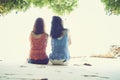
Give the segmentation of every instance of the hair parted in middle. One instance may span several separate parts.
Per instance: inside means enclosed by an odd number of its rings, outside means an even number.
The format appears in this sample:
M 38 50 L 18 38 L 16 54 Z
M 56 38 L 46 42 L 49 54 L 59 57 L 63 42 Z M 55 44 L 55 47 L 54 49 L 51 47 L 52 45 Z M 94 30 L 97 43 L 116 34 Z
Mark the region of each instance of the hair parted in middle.
M 44 20 L 43 19 L 39 17 L 40 18 L 37 18 L 34 24 L 33 32 L 36 34 L 41 34 L 45 32 Z

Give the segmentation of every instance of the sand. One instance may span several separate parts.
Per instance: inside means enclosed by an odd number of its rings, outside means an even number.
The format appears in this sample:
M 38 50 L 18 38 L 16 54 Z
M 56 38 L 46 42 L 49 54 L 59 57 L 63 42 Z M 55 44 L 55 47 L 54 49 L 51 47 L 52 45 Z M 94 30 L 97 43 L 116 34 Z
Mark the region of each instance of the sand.
M 71 58 L 70 62 L 69 63 L 67 66 L 53 65 L 50 63 L 47 65 L 43 65 L 29 64 L 24 60 L 4 59 L 0 59 L 0 80 L 120 80 L 120 58 L 97 58 L 86 56 L 82 56 L 80 57 L 75 57 Z

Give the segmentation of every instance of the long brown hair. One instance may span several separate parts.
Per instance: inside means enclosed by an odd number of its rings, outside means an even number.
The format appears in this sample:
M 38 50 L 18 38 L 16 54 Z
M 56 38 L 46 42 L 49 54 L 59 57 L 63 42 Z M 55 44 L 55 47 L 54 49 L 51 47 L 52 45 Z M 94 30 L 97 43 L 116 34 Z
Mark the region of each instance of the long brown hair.
M 36 34 L 41 34 L 45 32 L 44 24 L 44 20 L 41 18 L 37 18 L 34 24 L 33 32 Z

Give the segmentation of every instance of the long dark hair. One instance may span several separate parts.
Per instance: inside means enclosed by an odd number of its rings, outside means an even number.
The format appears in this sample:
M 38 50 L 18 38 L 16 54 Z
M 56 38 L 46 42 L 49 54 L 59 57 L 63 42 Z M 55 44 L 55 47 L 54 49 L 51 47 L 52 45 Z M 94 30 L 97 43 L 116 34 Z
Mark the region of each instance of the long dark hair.
M 52 21 L 51 30 L 50 35 L 51 37 L 56 39 L 57 38 L 61 36 L 62 32 L 64 29 L 62 19 L 58 16 L 53 16 Z
M 37 18 L 34 24 L 33 32 L 36 34 L 41 34 L 45 32 L 44 26 L 44 22 L 42 18 Z

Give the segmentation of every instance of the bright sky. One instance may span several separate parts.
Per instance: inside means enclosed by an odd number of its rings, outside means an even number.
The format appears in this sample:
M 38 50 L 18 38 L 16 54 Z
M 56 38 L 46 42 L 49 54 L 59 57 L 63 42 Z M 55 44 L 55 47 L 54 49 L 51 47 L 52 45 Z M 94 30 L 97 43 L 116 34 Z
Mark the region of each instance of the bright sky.
M 100 0 L 80 0 L 80 3 L 78 8 L 76 9 L 69 15 L 62 16 L 62 17 L 64 21 L 64 26 L 69 29 L 71 34 L 72 44 L 70 47 L 70 50 L 71 56 L 88 55 L 98 53 L 96 54 L 105 53 L 109 50 L 110 45 L 117 44 L 115 45 L 120 45 L 120 36 L 119 38 L 120 32 L 120 26 L 119 22 L 120 20 L 120 16 L 111 15 L 111 16 L 106 15 L 106 12 L 104 11 L 104 7 Z M 49 35 L 51 20 L 52 16 L 54 15 L 51 10 L 49 10 L 46 8 L 40 9 L 36 8 L 32 8 L 25 12 L 19 12 L 16 15 L 14 11 L 7 15 L 3 17 L 0 17 L 0 28 L 1 26 L 0 33 L 1 38 L 0 45 L 0 59 L 1 57 L 10 58 L 14 58 L 27 57 L 29 53 L 29 36 L 30 32 L 33 28 L 33 26 L 34 22 L 37 17 L 41 17 L 44 18 L 46 27 L 46 31 L 47 31 Z M 47 49 L 47 53 L 49 56 L 50 50 L 50 41 L 49 41 Z

